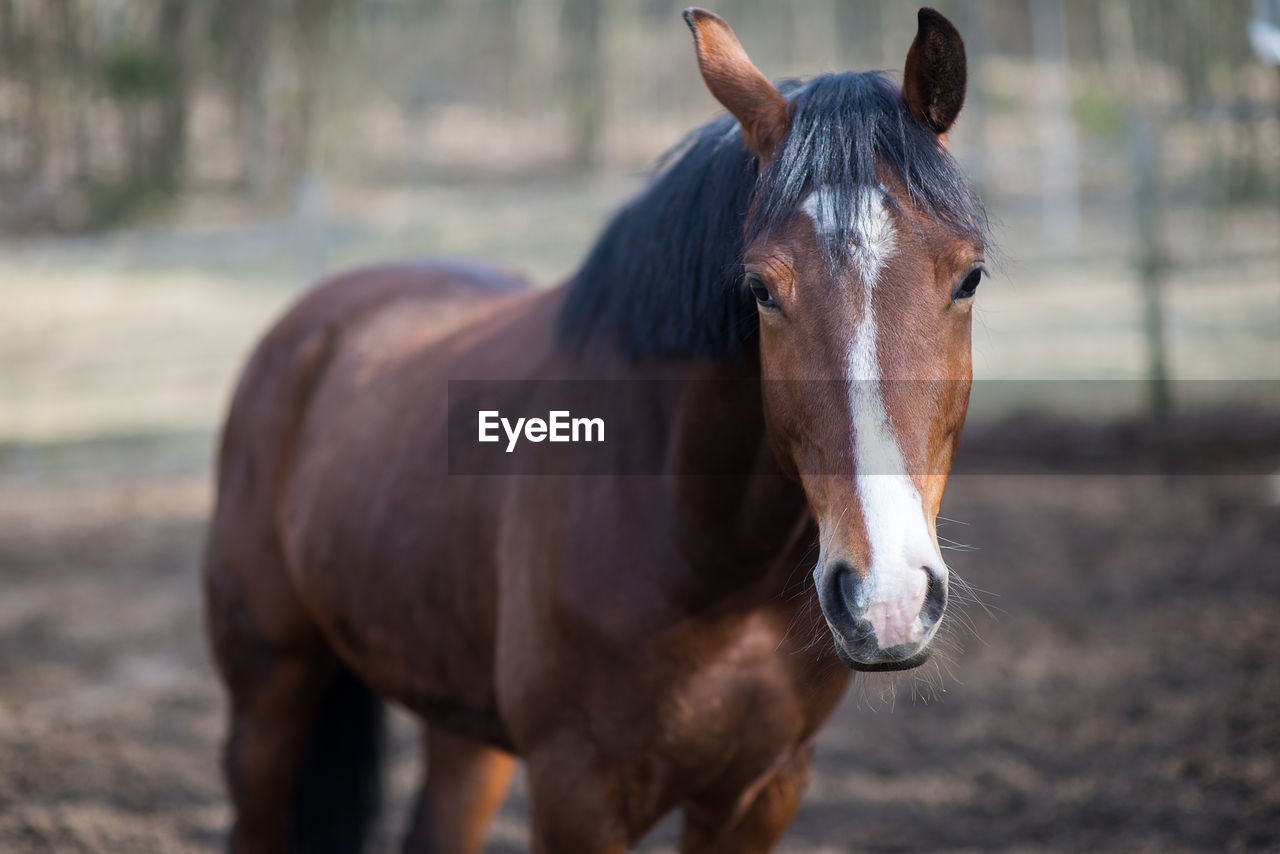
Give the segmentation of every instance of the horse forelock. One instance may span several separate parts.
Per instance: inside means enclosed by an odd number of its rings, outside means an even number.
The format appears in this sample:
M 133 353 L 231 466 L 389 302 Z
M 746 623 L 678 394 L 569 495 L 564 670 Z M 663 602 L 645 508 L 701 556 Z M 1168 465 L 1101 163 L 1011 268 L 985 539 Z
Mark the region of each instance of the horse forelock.
M 899 211 L 902 202 L 885 188 L 889 184 L 924 215 L 978 243 L 987 243 L 985 211 L 964 175 L 934 133 L 911 115 L 898 89 L 881 71 L 827 75 L 783 88 L 793 104 L 794 116 L 791 131 L 761 176 L 751 217 L 745 222 L 748 244 L 786 226 L 817 190 L 821 192 L 829 226 L 820 235 L 827 260 L 834 266 L 857 260 L 858 253 L 866 249 L 866 236 L 858 231 L 869 204 L 882 199 L 889 208 Z

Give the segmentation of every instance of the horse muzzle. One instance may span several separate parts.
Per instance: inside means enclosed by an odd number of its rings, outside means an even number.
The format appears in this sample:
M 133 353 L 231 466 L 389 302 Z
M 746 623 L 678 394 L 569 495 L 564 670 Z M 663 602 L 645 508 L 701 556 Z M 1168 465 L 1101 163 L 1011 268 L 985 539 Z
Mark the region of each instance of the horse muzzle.
M 821 609 L 834 638 L 837 655 L 849 668 L 872 672 L 906 670 L 922 665 L 929 657 L 929 645 L 936 633 L 946 607 L 947 593 L 946 569 L 929 566 L 896 569 L 890 572 L 876 567 L 860 576 L 847 561 L 833 561 L 814 570 Z

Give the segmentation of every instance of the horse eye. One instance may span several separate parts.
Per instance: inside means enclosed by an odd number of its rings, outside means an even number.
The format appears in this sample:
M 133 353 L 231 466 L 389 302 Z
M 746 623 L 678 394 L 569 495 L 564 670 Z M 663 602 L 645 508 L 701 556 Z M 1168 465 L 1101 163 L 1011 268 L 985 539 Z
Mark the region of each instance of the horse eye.
M 748 273 L 745 279 L 745 283 L 760 306 L 768 308 L 776 308 L 777 304 L 761 279 L 757 276 Z
M 984 272 L 982 268 L 978 267 L 973 269 L 968 273 L 963 281 L 953 294 L 953 301 L 959 301 L 968 299 L 973 297 L 982 279 Z

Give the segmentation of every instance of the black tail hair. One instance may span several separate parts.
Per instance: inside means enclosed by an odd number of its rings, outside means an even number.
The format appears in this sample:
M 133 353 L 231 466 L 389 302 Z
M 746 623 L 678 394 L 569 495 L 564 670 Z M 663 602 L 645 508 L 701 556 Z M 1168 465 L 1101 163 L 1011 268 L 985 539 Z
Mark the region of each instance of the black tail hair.
M 345 667 L 341 668 L 317 707 L 308 732 L 292 799 L 290 821 L 290 850 L 302 854 L 356 854 L 363 851 L 370 826 L 377 817 L 381 793 L 381 758 L 384 724 L 383 706 L 378 697 Z

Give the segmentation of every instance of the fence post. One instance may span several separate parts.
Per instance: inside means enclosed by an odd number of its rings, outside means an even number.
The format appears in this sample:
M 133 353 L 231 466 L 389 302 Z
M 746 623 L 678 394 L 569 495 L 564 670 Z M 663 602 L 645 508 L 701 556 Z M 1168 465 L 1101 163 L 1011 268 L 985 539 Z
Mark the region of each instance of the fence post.
M 1078 240 L 1080 223 L 1079 174 L 1066 41 L 1066 26 L 1062 0 L 1030 0 L 1031 31 L 1035 78 L 1034 104 L 1037 130 L 1039 135 L 1042 206 L 1042 225 L 1045 236 L 1063 248 L 1074 246 Z
M 1145 111 L 1134 114 L 1130 122 L 1131 147 L 1137 181 L 1134 195 L 1135 215 L 1138 232 L 1138 267 L 1143 306 L 1143 318 L 1146 347 L 1148 394 L 1147 401 L 1149 417 L 1162 421 L 1170 414 L 1172 403 L 1169 388 L 1167 354 L 1165 340 L 1165 322 L 1164 287 L 1168 262 L 1161 238 L 1161 221 L 1159 179 L 1161 155 L 1158 136 L 1150 116 Z

